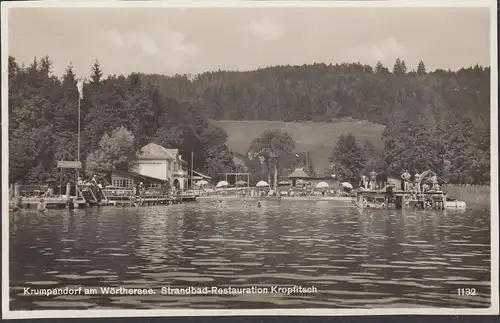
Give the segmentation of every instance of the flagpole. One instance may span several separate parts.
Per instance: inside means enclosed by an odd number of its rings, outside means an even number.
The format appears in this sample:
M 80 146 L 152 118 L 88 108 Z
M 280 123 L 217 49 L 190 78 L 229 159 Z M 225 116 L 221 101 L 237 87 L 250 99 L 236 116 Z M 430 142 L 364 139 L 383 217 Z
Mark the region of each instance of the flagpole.
M 78 95 L 78 124 L 77 143 L 77 162 L 81 161 L 80 160 L 80 105 L 81 97 L 79 92 Z M 76 200 L 78 200 L 78 184 L 79 172 L 79 168 L 77 168 L 76 171 L 76 183 L 75 188 Z
M 80 162 L 80 128 L 81 124 L 80 120 L 81 100 L 83 92 L 83 85 L 81 80 L 77 80 L 78 98 L 78 123 L 77 144 L 77 162 Z M 76 200 L 78 200 L 78 184 L 79 172 L 79 168 L 77 168 L 76 171 L 76 179 L 75 190 Z
M 191 188 L 192 190 L 194 186 L 193 183 L 193 173 L 194 163 L 193 165 L 194 161 L 194 152 L 191 152 Z
M 80 116 L 81 98 L 79 95 L 78 104 L 78 150 L 77 161 L 80 161 L 80 123 L 81 125 Z

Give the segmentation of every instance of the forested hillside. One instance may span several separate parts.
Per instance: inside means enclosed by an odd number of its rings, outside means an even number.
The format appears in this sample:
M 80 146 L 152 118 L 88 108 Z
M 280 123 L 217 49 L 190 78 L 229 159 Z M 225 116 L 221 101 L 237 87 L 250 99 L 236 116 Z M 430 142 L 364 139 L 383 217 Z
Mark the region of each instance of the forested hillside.
M 490 68 L 477 66 L 454 71 L 439 70 L 428 72 L 421 61 L 415 71 L 409 71 L 404 61 L 398 59 L 390 69 L 379 63 L 374 67 L 358 64 L 340 64 L 334 65 L 318 64 L 298 66 L 278 66 L 246 72 L 217 71 L 204 73 L 193 78 L 182 76 L 167 77 L 159 75 L 141 75 L 142 79 L 157 86 L 163 95 L 182 101 L 195 102 L 208 117 L 218 120 L 316 121 L 328 122 L 334 118 L 365 120 L 386 126 L 383 136 L 385 147 L 385 162 L 389 173 L 400 172 L 404 168 L 415 169 L 434 168 L 439 173 L 448 172 L 451 182 L 484 183 L 489 181 L 490 115 Z
M 163 94 L 181 101 L 195 99 L 204 103 L 203 109 L 210 118 L 218 120 L 322 121 L 328 121 L 332 118 L 350 117 L 355 119 L 366 120 L 387 125 L 393 120 L 394 113 L 403 110 L 413 99 L 424 110 L 432 110 L 440 120 L 450 113 L 476 117 L 488 118 L 490 91 L 489 85 L 490 69 L 477 66 L 455 72 L 439 70 L 427 74 L 423 61 L 417 71 L 408 72 L 404 62 L 397 60 L 392 72 L 380 63 L 374 68 L 368 65 L 354 64 L 327 65 L 319 64 L 296 66 L 278 66 L 246 72 L 221 71 L 204 73 L 193 78 L 183 75 L 168 77 L 157 75 L 140 75 L 146 80 L 159 86 Z

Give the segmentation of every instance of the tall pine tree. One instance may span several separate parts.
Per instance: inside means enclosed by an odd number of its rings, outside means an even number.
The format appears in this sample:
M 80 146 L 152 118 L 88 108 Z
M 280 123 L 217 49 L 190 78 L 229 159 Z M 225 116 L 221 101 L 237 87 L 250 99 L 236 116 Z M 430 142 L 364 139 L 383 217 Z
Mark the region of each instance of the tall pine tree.
M 393 70 L 393 74 L 396 75 L 405 75 L 407 72 L 407 68 L 405 63 L 404 60 L 400 60 L 400 58 L 397 58 L 394 65 Z
M 426 69 L 425 65 L 423 61 L 419 61 L 417 69 L 417 75 L 425 75 L 426 73 Z

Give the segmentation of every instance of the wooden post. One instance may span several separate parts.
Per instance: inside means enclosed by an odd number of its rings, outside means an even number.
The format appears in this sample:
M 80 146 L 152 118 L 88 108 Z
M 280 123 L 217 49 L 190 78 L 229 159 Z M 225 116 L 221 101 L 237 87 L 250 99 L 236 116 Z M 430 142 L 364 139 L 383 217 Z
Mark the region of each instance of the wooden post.
M 403 196 L 401 195 L 396 195 L 395 200 L 395 208 L 398 209 L 402 209 L 403 201 Z
M 357 205 L 359 208 L 363 208 L 364 206 L 364 198 L 363 193 L 359 192 L 357 194 Z
M 77 184 L 75 186 L 75 193 L 74 208 L 79 208 L 78 198 L 79 194 L 78 195 L 79 188 Z M 83 196 L 82 197 L 83 199 Z
M 20 185 L 17 183 L 15 183 L 14 186 L 14 197 L 19 197 L 21 196 L 21 192 Z
M 71 188 L 71 184 L 68 182 L 66 186 L 66 198 L 69 200 L 71 196 L 70 192 Z
M 60 175 L 59 190 L 59 194 L 57 194 L 61 197 L 63 195 L 62 192 L 62 179 L 63 173 L 63 169 L 61 166 L 60 171 Z
M 194 189 L 193 177 L 194 161 L 194 152 L 191 152 L 191 185 L 190 189 Z
M 275 162 L 274 167 L 274 180 L 273 189 L 276 194 L 277 188 L 277 165 Z

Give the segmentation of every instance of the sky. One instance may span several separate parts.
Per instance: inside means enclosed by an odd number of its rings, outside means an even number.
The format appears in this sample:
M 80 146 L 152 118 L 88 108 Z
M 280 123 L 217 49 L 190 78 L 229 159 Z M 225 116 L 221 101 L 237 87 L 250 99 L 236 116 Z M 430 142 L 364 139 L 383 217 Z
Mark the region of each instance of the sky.
M 93 63 L 98 59 L 104 74 L 128 75 L 133 72 L 153 73 L 169 75 L 180 74 L 195 74 L 213 70 L 248 70 L 275 65 L 325 63 L 359 62 L 374 66 L 379 60 L 391 69 L 396 58 L 404 59 L 409 70 L 415 69 L 421 59 L 429 71 L 437 68 L 454 70 L 478 64 L 490 66 L 490 21 L 488 8 L 324 8 L 56 8 L 12 8 L 8 15 L 8 52 L 20 63 L 28 64 L 36 57 L 48 55 L 54 64 L 53 73 L 61 76 L 70 63 L 79 77 L 88 77 Z

